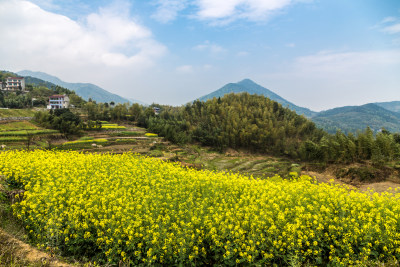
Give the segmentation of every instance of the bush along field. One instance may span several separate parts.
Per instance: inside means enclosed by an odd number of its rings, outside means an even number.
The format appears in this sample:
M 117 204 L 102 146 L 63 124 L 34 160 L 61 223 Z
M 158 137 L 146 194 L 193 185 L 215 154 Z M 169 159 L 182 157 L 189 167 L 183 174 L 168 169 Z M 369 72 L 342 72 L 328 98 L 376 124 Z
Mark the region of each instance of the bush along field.
M 269 179 L 259 180 L 237 174 L 196 170 L 181 167 L 176 164 L 128 153 L 116 155 L 108 154 L 90 154 L 67 151 L 7 151 L 0 154 L 0 175 L 4 175 L 9 186 L 25 189 L 13 206 L 14 214 L 24 223 L 32 242 L 41 248 L 79 259 L 87 259 L 100 264 L 139 265 L 215 265 L 295 265 L 300 264 L 323 265 L 360 265 L 373 262 L 398 262 L 400 255 L 400 207 L 399 194 L 389 193 L 358 192 L 339 185 L 315 183 L 310 177 L 293 175 L 292 179 L 286 180 L 276 176 Z

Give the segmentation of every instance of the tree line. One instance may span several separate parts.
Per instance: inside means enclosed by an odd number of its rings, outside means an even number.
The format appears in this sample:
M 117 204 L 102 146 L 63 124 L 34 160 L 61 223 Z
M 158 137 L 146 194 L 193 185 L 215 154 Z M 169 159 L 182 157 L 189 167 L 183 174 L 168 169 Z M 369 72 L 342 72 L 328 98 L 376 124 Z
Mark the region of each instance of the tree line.
M 83 130 L 100 130 L 102 125 L 100 121 L 90 121 L 92 120 L 83 121 L 78 114 L 75 113 L 70 110 L 65 108 L 66 109 L 58 109 L 47 111 L 40 111 L 36 112 L 34 116 L 34 120 L 41 126 L 45 128 L 49 128 L 58 130 L 63 134 L 67 136 L 72 135 L 77 135 L 81 134 Z
M 155 133 L 174 143 L 183 144 L 195 142 L 205 146 L 210 146 L 222 151 L 228 148 L 243 149 L 280 156 L 285 156 L 295 159 L 310 162 L 337 163 L 349 163 L 370 160 L 374 163 L 379 164 L 400 159 L 400 133 L 389 133 L 384 129 L 376 135 L 368 128 L 355 134 L 345 134 L 339 131 L 335 134 L 330 134 L 319 128 L 310 120 L 302 116 L 274 101 L 262 96 L 240 93 L 242 94 L 228 94 L 221 98 L 215 98 L 205 102 L 195 101 L 179 107 L 163 106 L 154 104 L 146 107 L 138 104 L 131 104 L 97 103 L 93 101 L 83 102 L 80 111 L 87 115 L 87 122 L 72 120 L 66 124 L 56 117 L 71 119 L 72 115 L 46 115 L 39 113 L 36 119 L 49 127 L 68 132 L 67 128 L 76 129 L 96 129 L 96 121 L 128 121 L 147 128 L 151 132 Z M 154 112 L 155 106 L 161 109 L 159 115 Z

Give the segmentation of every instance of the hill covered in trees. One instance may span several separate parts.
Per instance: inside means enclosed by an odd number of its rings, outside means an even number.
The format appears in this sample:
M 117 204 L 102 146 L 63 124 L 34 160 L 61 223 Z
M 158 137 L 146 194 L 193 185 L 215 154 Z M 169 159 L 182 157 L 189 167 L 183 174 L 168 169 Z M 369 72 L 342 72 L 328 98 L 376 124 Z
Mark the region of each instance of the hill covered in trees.
M 241 81 L 236 83 L 231 83 L 227 84 L 221 88 L 211 93 L 199 98 L 200 101 L 205 101 L 214 98 L 222 97 L 226 94 L 233 93 L 241 93 L 246 92 L 250 94 L 262 95 L 280 103 L 283 106 L 295 111 L 299 114 L 303 114 L 308 117 L 312 117 L 316 112 L 310 110 L 306 108 L 300 107 L 290 102 L 268 89 L 256 83 L 249 79 L 245 79 Z
M 400 159 L 400 134 L 383 130 L 375 135 L 369 127 L 355 135 L 350 133 L 346 134 L 340 131 L 335 134 L 330 134 L 319 128 L 313 122 L 276 102 L 262 96 L 240 93 L 242 94 L 228 94 L 221 98 L 214 98 L 205 102 L 197 101 L 181 107 L 162 107 L 162 112 L 157 116 L 150 113 L 144 121 L 149 130 L 158 134 L 175 143 L 198 142 L 203 145 L 214 147 L 221 150 L 228 148 L 241 148 L 273 155 L 284 155 L 294 159 L 299 159 L 310 162 L 335 163 L 349 163 L 370 160 L 376 164 L 382 164 L 389 161 Z
M 371 104 L 373 103 L 360 106 L 348 106 L 337 108 L 317 113 L 312 119 L 317 125 L 330 133 L 336 133 L 337 129 L 347 133 L 355 133 L 369 126 L 375 134 L 383 129 L 385 129 L 391 132 L 400 132 L 400 113 L 394 112 L 384 108 L 376 104 Z
M 201 101 L 196 101 L 180 108 L 164 108 L 159 117 L 153 117 L 149 118 L 147 125 L 150 130 L 158 133 L 175 142 L 188 142 L 195 141 L 205 145 L 216 147 L 222 149 L 229 147 L 236 148 L 243 148 L 270 153 L 287 154 L 296 157 L 301 142 L 309 139 L 318 141 L 323 136 L 323 131 L 316 128 L 314 123 L 276 102 L 263 96 L 253 95 L 246 93 L 239 94 L 228 94 L 221 98 L 214 98 L 205 102 Z

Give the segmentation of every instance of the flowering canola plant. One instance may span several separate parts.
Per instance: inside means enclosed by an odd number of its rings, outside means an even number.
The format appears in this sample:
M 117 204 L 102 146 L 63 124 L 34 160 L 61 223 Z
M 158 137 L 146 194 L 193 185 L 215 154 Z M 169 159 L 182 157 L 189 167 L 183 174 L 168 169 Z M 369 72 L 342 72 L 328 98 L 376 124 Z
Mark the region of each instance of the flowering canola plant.
M 278 177 L 262 180 L 255 179 L 231 173 L 221 173 L 183 168 L 176 164 L 128 153 L 120 155 L 37 150 L 33 151 L 8 151 L 0 153 L 0 174 L 6 176 L 9 182 L 20 183 L 26 191 L 18 202 L 13 206 L 15 215 L 24 222 L 31 238 L 40 247 L 58 250 L 65 255 L 88 257 L 101 263 L 122 264 L 202 265 L 206 264 L 241 265 L 253 264 L 272 265 L 287 265 L 294 259 L 300 262 L 321 265 L 358 265 L 371 260 L 388 261 L 400 258 L 400 203 L 398 194 L 351 191 L 344 186 L 329 184 L 317 184 L 310 177 L 302 176 L 292 180 L 285 180 Z

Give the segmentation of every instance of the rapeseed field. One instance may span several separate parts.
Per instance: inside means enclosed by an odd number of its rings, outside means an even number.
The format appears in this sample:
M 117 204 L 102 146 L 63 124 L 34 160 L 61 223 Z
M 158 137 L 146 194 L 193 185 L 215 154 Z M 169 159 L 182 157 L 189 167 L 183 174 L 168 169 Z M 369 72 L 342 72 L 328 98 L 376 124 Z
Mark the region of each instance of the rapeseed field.
M 5 176 L 9 184 L 23 187 L 26 191 L 13 206 L 15 215 L 23 221 L 31 239 L 39 247 L 63 254 L 92 260 L 100 264 L 163 265 L 287 265 L 295 263 L 307 263 L 313 265 L 359 265 L 372 261 L 386 262 L 400 260 L 400 195 L 388 193 L 358 192 L 339 185 L 329 184 L 318 184 L 308 176 L 295 177 L 289 180 L 278 177 L 262 180 L 236 174 L 194 170 L 183 168 L 176 164 L 128 153 L 120 155 L 51 151 L 7 151 L 0 153 L 0 174 Z

